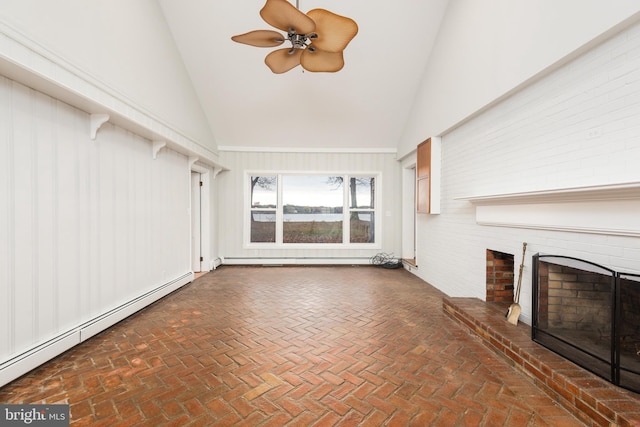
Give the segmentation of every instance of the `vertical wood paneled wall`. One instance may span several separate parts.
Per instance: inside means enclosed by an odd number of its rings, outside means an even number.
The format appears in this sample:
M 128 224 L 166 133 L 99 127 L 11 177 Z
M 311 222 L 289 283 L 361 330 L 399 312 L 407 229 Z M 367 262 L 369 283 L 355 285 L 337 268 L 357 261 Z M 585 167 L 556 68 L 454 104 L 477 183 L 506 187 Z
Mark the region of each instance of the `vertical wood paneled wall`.
M 89 137 L 89 115 L 62 102 L 0 76 L 0 365 L 32 348 L 104 313 L 190 272 L 189 166 L 185 156 L 165 148 L 153 159 L 149 141 L 109 123 L 102 126 L 95 140 Z

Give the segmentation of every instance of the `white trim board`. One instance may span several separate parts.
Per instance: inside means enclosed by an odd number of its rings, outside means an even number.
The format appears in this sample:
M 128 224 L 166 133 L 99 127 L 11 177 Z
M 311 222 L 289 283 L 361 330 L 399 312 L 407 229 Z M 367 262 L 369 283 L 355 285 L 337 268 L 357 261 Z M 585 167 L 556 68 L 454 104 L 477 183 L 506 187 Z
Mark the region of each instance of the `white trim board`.
M 7 360 L 0 364 L 0 387 L 12 381 L 76 345 L 103 331 L 192 281 L 194 276 L 192 271 L 159 286 L 154 289 L 135 298 L 96 317 L 54 337 L 46 341 L 33 346 L 26 351 Z
M 397 148 L 379 148 L 367 147 L 361 148 L 349 147 L 345 148 L 341 147 L 270 147 L 248 146 L 219 146 L 217 151 L 224 152 L 250 152 L 287 153 L 356 153 L 393 154 L 397 154 Z
M 224 257 L 222 264 L 225 265 L 270 265 L 274 266 L 281 265 L 370 265 L 370 258 L 352 257 L 354 258 L 342 258 L 320 257 L 315 258 L 307 257 L 294 258 L 284 257 L 276 257 L 272 258 L 266 257 Z

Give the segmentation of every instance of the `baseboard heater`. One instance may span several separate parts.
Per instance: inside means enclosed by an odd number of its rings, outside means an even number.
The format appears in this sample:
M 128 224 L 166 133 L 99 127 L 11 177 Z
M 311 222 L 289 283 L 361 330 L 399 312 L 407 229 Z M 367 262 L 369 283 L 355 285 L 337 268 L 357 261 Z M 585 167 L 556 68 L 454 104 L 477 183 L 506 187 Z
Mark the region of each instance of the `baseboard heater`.
M 12 381 L 60 354 L 78 344 L 83 342 L 102 331 L 126 318 L 192 281 L 194 276 L 193 272 L 189 272 L 110 310 L 48 340 L 32 347 L 20 354 L 0 364 L 0 387 Z
M 309 257 L 224 257 L 223 260 L 224 265 L 305 265 L 363 265 L 370 264 L 370 258 L 368 257 Z

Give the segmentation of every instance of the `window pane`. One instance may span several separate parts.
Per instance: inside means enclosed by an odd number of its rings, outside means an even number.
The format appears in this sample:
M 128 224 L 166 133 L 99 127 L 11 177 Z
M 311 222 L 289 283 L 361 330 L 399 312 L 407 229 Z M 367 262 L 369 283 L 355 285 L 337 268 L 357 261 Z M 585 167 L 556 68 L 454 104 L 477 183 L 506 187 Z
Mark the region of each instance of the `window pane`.
M 375 231 L 374 212 L 352 212 L 350 216 L 350 243 L 375 243 Z
M 276 215 L 274 211 L 251 211 L 251 242 L 275 242 L 276 230 Z
M 289 219 L 285 219 L 283 226 L 283 243 L 342 243 L 342 232 L 343 228 L 342 219 L 342 215 L 330 214 L 297 214 Z
M 321 176 L 306 176 L 290 175 L 283 177 L 283 243 L 342 243 L 343 181 L 343 177 Z
M 276 208 L 277 204 L 277 176 L 251 176 L 250 182 L 251 198 L 251 207 L 253 208 L 257 207 L 268 208 Z
M 350 198 L 349 206 L 352 208 L 374 208 L 375 177 L 351 177 L 350 180 L 349 194 Z

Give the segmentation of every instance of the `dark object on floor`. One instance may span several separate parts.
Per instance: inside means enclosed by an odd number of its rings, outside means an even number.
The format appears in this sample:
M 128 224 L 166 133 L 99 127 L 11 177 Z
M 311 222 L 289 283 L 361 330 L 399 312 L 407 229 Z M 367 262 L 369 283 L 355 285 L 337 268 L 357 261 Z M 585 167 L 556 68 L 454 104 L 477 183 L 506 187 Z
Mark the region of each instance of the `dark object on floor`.
M 379 253 L 370 258 L 370 264 L 377 266 L 384 268 L 391 269 L 402 268 L 402 260 L 398 258 L 394 258 L 393 254 Z

